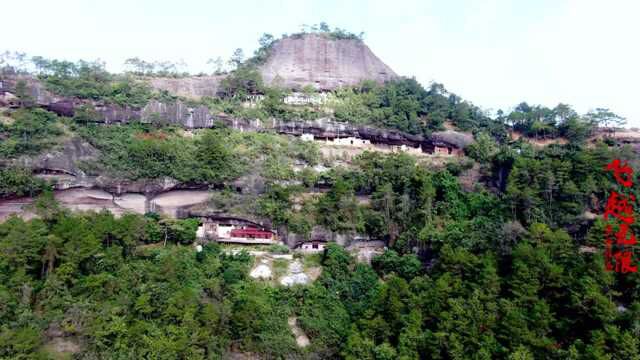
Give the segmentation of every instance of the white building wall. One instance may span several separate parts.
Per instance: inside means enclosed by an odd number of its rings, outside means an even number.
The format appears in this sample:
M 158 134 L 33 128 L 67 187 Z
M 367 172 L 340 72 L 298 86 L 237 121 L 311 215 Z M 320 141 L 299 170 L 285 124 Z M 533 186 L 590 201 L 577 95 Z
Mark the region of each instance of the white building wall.
M 326 102 L 328 94 L 324 93 L 318 93 L 309 95 L 299 92 L 294 92 L 284 98 L 284 103 L 290 105 L 310 105 L 308 104 L 316 105 L 320 105 Z
M 345 146 L 362 147 L 372 144 L 371 143 L 370 141 L 366 139 L 362 139 L 354 137 L 346 137 L 344 138 L 336 138 L 331 141 L 332 144 L 337 145 Z
M 306 242 L 308 243 L 304 243 L 300 246 L 300 250 L 304 252 L 319 252 L 324 251 L 325 247 L 325 243 L 319 243 L 316 248 L 313 247 L 313 243 L 311 242 Z
M 218 224 L 217 229 L 217 236 L 220 238 L 228 238 L 232 237 L 230 235 L 231 230 L 235 227 L 232 225 L 230 225 Z
M 205 231 L 205 227 L 204 225 L 200 225 L 197 230 L 196 233 L 196 238 L 199 239 L 204 239 L 206 236 Z
M 403 145 L 402 146 L 401 152 L 402 151 L 406 153 L 416 155 L 420 155 L 424 154 L 424 153 L 420 147 L 415 147 Z

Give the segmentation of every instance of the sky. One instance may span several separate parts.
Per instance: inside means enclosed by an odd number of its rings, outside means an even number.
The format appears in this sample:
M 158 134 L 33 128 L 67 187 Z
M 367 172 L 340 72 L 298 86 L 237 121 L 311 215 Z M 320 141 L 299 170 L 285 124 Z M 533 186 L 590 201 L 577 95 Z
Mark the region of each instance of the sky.
M 640 81 L 640 22 L 636 19 L 640 11 L 640 1 L 552 0 L 520 1 L 492 0 L 458 0 L 440 1 L 418 0 L 366 0 L 358 1 L 336 0 L 274 0 L 270 1 L 232 0 L 221 1 L 201 0 L 164 1 L 158 0 L 111 0 L 107 1 L 57 0 L 21 0 L 3 2 L 1 23 L 3 30 L 0 49 L 65 60 L 104 60 L 109 71 L 121 71 L 125 59 L 135 57 L 147 60 L 185 61 L 192 72 L 210 71 L 205 61 L 220 56 L 227 60 L 237 47 L 250 55 L 258 46 L 258 39 L 264 32 L 276 35 L 298 32 L 303 24 L 316 24 L 322 21 L 355 33 L 364 32 L 366 43 L 378 57 L 400 75 L 414 77 L 426 86 L 433 81 L 441 83 L 450 91 L 490 112 L 500 109 L 508 111 L 522 101 L 552 107 L 560 103 L 569 104 L 581 114 L 598 107 L 608 108 L 627 119 L 628 127 L 640 127 L 640 101 L 636 89 Z

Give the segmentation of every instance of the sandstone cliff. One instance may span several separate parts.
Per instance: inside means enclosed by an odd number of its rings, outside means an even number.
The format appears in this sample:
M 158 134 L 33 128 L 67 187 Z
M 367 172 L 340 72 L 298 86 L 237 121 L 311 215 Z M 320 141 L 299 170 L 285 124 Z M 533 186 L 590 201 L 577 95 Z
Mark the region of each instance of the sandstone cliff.
M 276 85 L 291 89 L 300 89 L 306 85 L 310 85 L 319 90 L 333 90 L 339 87 L 355 85 L 364 80 L 373 80 L 379 83 L 394 79 L 398 77 L 394 71 L 380 60 L 361 40 L 351 39 L 332 39 L 327 36 L 316 34 L 307 34 L 303 36 L 289 37 L 277 41 L 273 44 L 267 61 L 258 68 L 266 85 Z M 226 75 L 209 76 L 178 78 L 151 78 L 147 80 L 148 84 L 158 90 L 165 90 L 175 95 L 196 99 L 206 96 L 214 97 L 219 89 L 221 81 Z
M 332 90 L 342 86 L 354 85 L 365 79 L 369 79 L 381 83 L 398 77 L 393 70 L 385 64 L 360 40 L 351 39 L 347 40 L 342 39 L 338 40 L 317 34 L 308 34 L 300 37 L 290 37 L 279 40 L 273 45 L 266 63 L 260 67 L 260 71 L 266 84 L 278 84 L 287 88 L 301 88 L 306 85 L 310 85 L 320 90 Z
M 36 105 L 62 116 L 73 116 L 78 107 L 84 104 L 90 104 L 96 111 L 97 115 L 96 122 L 108 124 L 121 123 L 128 123 L 137 120 L 148 123 L 167 123 L 179 125 L 189 129 L 196 128 L 209 128 L 213 126 L 213 117 L 208 108 L 203 105 L 192 107 L 179 100 L 167 103 L 154 100 L 149 101 L 145 106 L 139 109 L 101 102 L 60 96 L 53 94 L 47 90 L 39 80 L 30 76 L 6 76 L 0 80 L 0 106 L 10 106 L 15 100 L 16 83 L 20 80 L 25 81 L 28 93 Z M 193 87 L 203 96 L 207 96 L 207 92 L 199 92 L 201 88 Z M 155 79 L 160 81 L 169 79 Z M 187 80 L 185 79 L 170 79 L 174 80 Z
M 105 124 L 128 123 L 134 121 L 158 124 L 175 124 L 188 129 L 211 128 L 216 122 L 243 131 L 272 131 L 283 134 L 296 135 L 311 134 L 319 138 L 337 138 L 352 137 L 369 140 L 373 143 L 392 145 L 406 145 L 414 147 L 451 146 L 462 149 L 473 141 L 471 134 L 465 134 L 453 131 L 435 132 L 429 137 L 414 135 L 391 129 L 382 129 L 371 126 L 337 122 L 327 118 L 318 119 L 313 121 L 283 121 L 275 118 L 264 122 L 257 119 L 252 120 L 236 118 L 225 114 L 215 114 L 203 105 L 191 106 L 179 100 L 172 102 L 149 101 L 144 107 L 138 109 L 94 101 L 56 96 L 45 89 L 38 80 L 28 76 L 20 78 L 26 81 L 28 91 L 37 105 L 63 116 L 73 116 L 79 106 L 90 103 L 95 109 L 98 117 L 94 121 Z M 4 78 L 0 86 L 0 106 L 10 106 L 18 78 Z
M 219 75 L 215 76 L 206 76 L 177 78 L 151 78 L 147 80 L 148 84 L 152 87 L 158 90 L 166 90 L 171 94 L 187 98 L 198 99 L 202 97 L 215 97 L 218 91 L 221 80 L 224 79 L 225 75 Z

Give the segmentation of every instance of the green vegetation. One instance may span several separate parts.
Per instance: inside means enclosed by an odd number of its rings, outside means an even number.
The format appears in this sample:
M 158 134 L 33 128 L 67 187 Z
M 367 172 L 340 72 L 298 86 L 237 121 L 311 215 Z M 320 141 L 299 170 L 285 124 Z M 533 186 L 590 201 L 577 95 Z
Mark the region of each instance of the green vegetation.
M 513 129 L 521 132 L 526 136 L 538 138 L 551 138 L 562 136 L 573 142 L 582 142 L 590 135 L 594 126 L 607 126 L 616 124 L 619 126 L 623 124 L 624 119 L 611 112 L 606 109 L 599 109 L 595 112 L 591 112 L 581 117 L 569 106 L 565 104 L 560 104 L 552 109 L 541 106 L 531 106 L 524 102 L 516 106 L 514 110 L 506 115 L 498 112 L 498 121 L 502 121 L 512 125 Z
M 137 57 L 126 59 L 124 64 L 126 68 L 126 72 L 132 74 L 139 76 L 171 77 L 182 77 L 189 76 L 189 73 L 184 71 L 179 70 L 187 65 L 182 61 L 178 63 L 167 61 L 154 61 L 152 62 L 143 60 Z
M 126 76 L 115 76 L 106 71 L 103 63 L 97 61 L 93 62 L 79 61 L 75 63 L 67 61 L 49 60 L 38 56 L 31 59 L 38 71 L 39 76 L 48 90 L 59 95 L 94 100 L 99 100 L 124 106 L 141 107 L 145 105 L 152 96 L 150 88 L 144 84 Z
M 275 44 L 276 40 L 272 34 L 265 33 L 260 37 L 259 41 L 259 48 L 255 50 L 253 57 L 248 60 L 248 63 L 252 65 L 260 65 L 265 63 L 269 56 L 273 45 Z
M 280 254 L 287 254 L 291 251 L 290 250 L 287 246 L 279 244 L 273 244 L 268 247 L 268 251 L 271 253 Z
M 21 155 L 31 155 L 36 154 L 56 144 L 56 138 L 63 133 L 56 114 L 40 109 L 34 109 L 24 108 L 16 111 L 11 115 L 13 121 L 7 125 L 0 123 L 0 156 L 6 158 L 12 158 Z
M 25 81 L 16 85 L 19 104 L 0 119 L 0 198 L 41 194 L 30 208 L 39 217 L 26 221 L 13 216 L 0 224 L 0 359 L 56 358 L 51 336 L 76 344 L 80 350 L 73 358 L 220 359 L 247 352 L 274 359 L 465 359 L 640 359 L 640 278 L 636 273 L 618 274 L 603 270 L 603 236 L 608 223 L 600 218 L 611 190 L 622 190 L 604 166 L 613 159 L 625 160 L 638 171 L 640 159 L 635 151 L 612 140 L 585 145 L 595 126 L 620 127 L 625 119 L 602 107 L 582 117 L 564 103 L 552 108 L 523 104 L 494 118 L 435 83 L 425 89 L 414 79 L 402 79 L 384 84 L 368 82 L 331 93 L 329 105 L 291 106 L 282 103 L 287 91 L 263 86 L 256 68 L 271 50 L 275 40 L 266 34 L 253 58 L 245 61 L 241 50 L 231 58 L 235 69 L 222 84 L 220 97 L 191 102 L 247 119 L 310 119 L 330 113 L 339 121 L 376 126 L 426 135 L 450 124 L 475 134 L 476 142 L 465 150 L 469 158 L 444 165 L 420 160 L 406 154 L 365 152 L 344 165 L 319 174 L 310 168 L 323 160 L 316 144 L 278 135 L 217 128 L 188 132 L 165 123 L 97 126 L 96 111 L 89 103 L 77 108 L 72 121 L 35 107 Z M 107 212 L 70 213 L 55 202 L 46 182 L 19 166 L 77 134 L 98 150 L 97 159 L 80 164 L 87 174 L 128 181 L 172 178 L 183 184 L 218 188 L 208 204 L 217 212 L 266 218 L 275 226 L 308 241 L 315 226 L 339 236 L 364 236 L 385 242 L 387 249 L 368 264 L 359 263 L 339 245 L 329 244 L 325 252 L 302 258 L 305 268 L 323 266 L 319 279 L 310 285 L 289 288 L 248 278 L 254 259 L 245 252 L 230 256 L 216 244 L 207 244 L 200 253 L 193 248 L 199 220 L 164 218 L 157 214 L 114 216 Z M 50 61 L 33 57 L 44 85 L 56 94 L 135 107 L 143 106 L 152 96 L 175 102 L 169 93 L 153 94 L 131 77 L 108 74 L 100 63 Z M 522 140 L 510 141 L 506 135 L 512 130 L 534 139 L 567 138 L 568 144 L 537 148 Z M 312 343 L 304 349 L 297 347 L 286 320 L 294 315 Z M 352 34 L 322 24 L 314 30 L 336 38 L 354 38 Z M 139 59 L 130 63 L 139 75 L 158 75 Z M 264 101 L 244 107 L 248 95 L 264 94 Z M 286 272 L 286 260 L 273 261 L 277 276 Z M 282 244 L 262 248 L 275 254 L 290 251 Z M 640 231 L 639 224 L 630 225 L 634 234 Z
M 434 130 L 442 130 L 445 121 L 451 121 L 462 130 L 472 130 L 485 129 L 495 136 L 502 138 L 506 138 L 506 129 L 493 121 L 478 108 L 462 100 L 454 94 L 448 93 L 442 85 L 433 83 L 428 89 L 424 89 L 415 79 L 404 78 L 379 85 L 372 81 L 365 81 L 356 87 L 341 89 L 336 92 L 336 101 L 332 104 L 335 108 L 335 116 L 337 120 L 355 123 L 370 124 L 399 130 L 413 134 L 428 134 Z
M 303 31 L 289 35 L 285 34 L 284 33 L 283 38 L 290 37 L 295 38 L 303 36 L 307 34 L 318 34 L 336 40 L 357 40 L 362 41 L 364 37 L 364 31 L 357 34 L 348 31 L 337 27 L 333 28 L 325 22 L 320 22 L 319 24 L 307 25 L 306 24 L 302 25 L 302 30 Z
M 640 307 L 637 301 L 627 305 L 627 312 L 616 311 L 616 301 L 632 299 L 639 286 L 638 278 L 616 278 L 604 272 L 600 256 L 577 254 L 576 246 L 563 230 L 552 231 L 544 224 L 532 224 L 509 254 L 498 255 L 492 251 L 472 251 L 459 242 L 449 241 L 431 254 L 438 261 L 427 271 L 414 255 L 400 255 L 392 250 L 373 261 L 373 267 L 356 263 L 341 247 L 331 244 L 321 259 L 323 273 L 315 284 L 302 288 L 285 289 L 257 283 L 247 277 L 251 259 L 247 254 L 225 255 L 216 244 L 208 245 L 198 254 L 189 246 L 180 246 L 181 237 L 169 236 L 167 246 L 162 246 L 164 235 L 177 225 L 133 214 L 116 219 L 108 213 L 73 215 L 55 210 L 53 203 L 39 208 L 43 218 L 26 222 L 15 217 L 0 225 L 0 294 L 3 300 L 0 310 L 0 357 L 51 356 L 43 331 L 54 326 L 61 330 L 67 340 L 82 343 L 81 357 L 217 358 L 226 355 L 231 347 L 242 351 L 255 352 L 271 357 L 307 356 L 325 358 L 419 358 L 419 354 L 430 354 L 438 358 L 463 358 L 471 352 L 486 358 L 508 358 L 525 353 L 534 358 L 588 358 L 607 353 L 615 357 L 638 355 L 638 343 L 632 329 Z M 286 324 L 288 315 L 297 314 L 301 326 L 312 341 L 309 349 L 298 349 Z M 148 249 L 140 245 L 152 243 L 159 245 Z M 195 235 L 193 226 L 185 234 Z
M 197 147 L 195 143 L 176 134 L 176 129 L 154 130 L 148 126 L 136 125 L 117 127 L 107 127 L 92 125 L 88 127 L 79 129 L 81 135 L 94 146 L 101 151 L 102 155 L 98 162 L 94 162 L 84 165 L 88 172 L 97 174 L 103 172 L 119 178 L 132 179 L 152 179 L 166 177 L 171 177 L 185 182 L 199 180 L 205 182 L 212 179 L 207 179 L 208 169 L 196 167 Z M 215 176 L 220 177 L 227 174 L 218 174 Z
M 223 98 L 232 98 L 240 100 L 244 100 L 249 95 L 254 95 L 263 91 L 263 86 L 262 77 L 254 66 L 246 65 L 240 65 L 238 68 L 222 80 L 219 92 L 219 95 Z
M 29 170 L 20 168 L 8 168 L 4 169 L 0 168 L 0 199 L 12 196 L 33 196 L 43 191 L 47 190 L 49 186 L 46 181 L 35 177 Z
M 151 217 L 128 215 L 118 219 L 107 213 L 81 215 L 53 212 L 47 219 L 25 222 L 14 217 L 0 225 L 0 298 L 0 357 L 8 359 L 27 358 L 49 358 L 44 331 L 49 326 L 57 327 L 69 341 L 83 342 L 83 356 L 103 358 L 186 358 L 193 359 L 220 358 L 233 343 L 246 351 L 253 351 L 274 356 L 295 352 L 295 346 L 286 324 L 286 315 L 290 310 L 285 293 L 246 280 L 251 258 L 245 254 L 234 256 L 223 254 L 216 245 L 207 245 L 202 253 L 196 254 L 190 246 L 171 245 L 181 241 L 170 238 L 167 247 L 162 246 L 166 224 Z M 161 246 L 143 250 L 139 245 L 152 242 Z
M 115 177 L 134 180 L 139 179 L 155 179 L 165 177 L 170 177 L 183 182 L 214 185 L 223 183 L 250 172 L 261 175 L 270 180 L 294 180 L 297 175 L 290 169 L 295 160 L 315 164 L 319 157 L 318 151 L 313 144 L 300 141 L 289 141 L 284 137 L 272 134 L 242 133 L 225 129 L 210 129 L 201 131 L 194 139 L 182 136 L 181 130 L 170 127 L 156 129 L 146 124 L 133 124 L 119 127 L 109 127 L 94 125 L 78 128 L 79 132 L 87 141 L 100 150 L 102 155 L 98 162 L 84 164 L 85 171 L 96 174 L 105 173 Z

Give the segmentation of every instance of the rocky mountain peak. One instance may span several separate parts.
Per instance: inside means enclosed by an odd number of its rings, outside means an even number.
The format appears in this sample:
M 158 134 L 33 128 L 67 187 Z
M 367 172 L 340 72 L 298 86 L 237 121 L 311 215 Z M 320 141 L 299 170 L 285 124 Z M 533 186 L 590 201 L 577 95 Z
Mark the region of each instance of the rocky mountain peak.
M 381 83 L 398 77 L 396 73 L 376 56 L 362 40 L 356 39 L 335 39 L 323 34 L 303 34 L 305 35 L 290 36 L 279 40 L 273 44 L 270 55 L 265 63 L 260 66 L 260 71 L 266 84 L 282 86 L 295 89 L 310 85 L 319 90 L 332 90 L 341 86 L 355 85 L 366 78 Z

